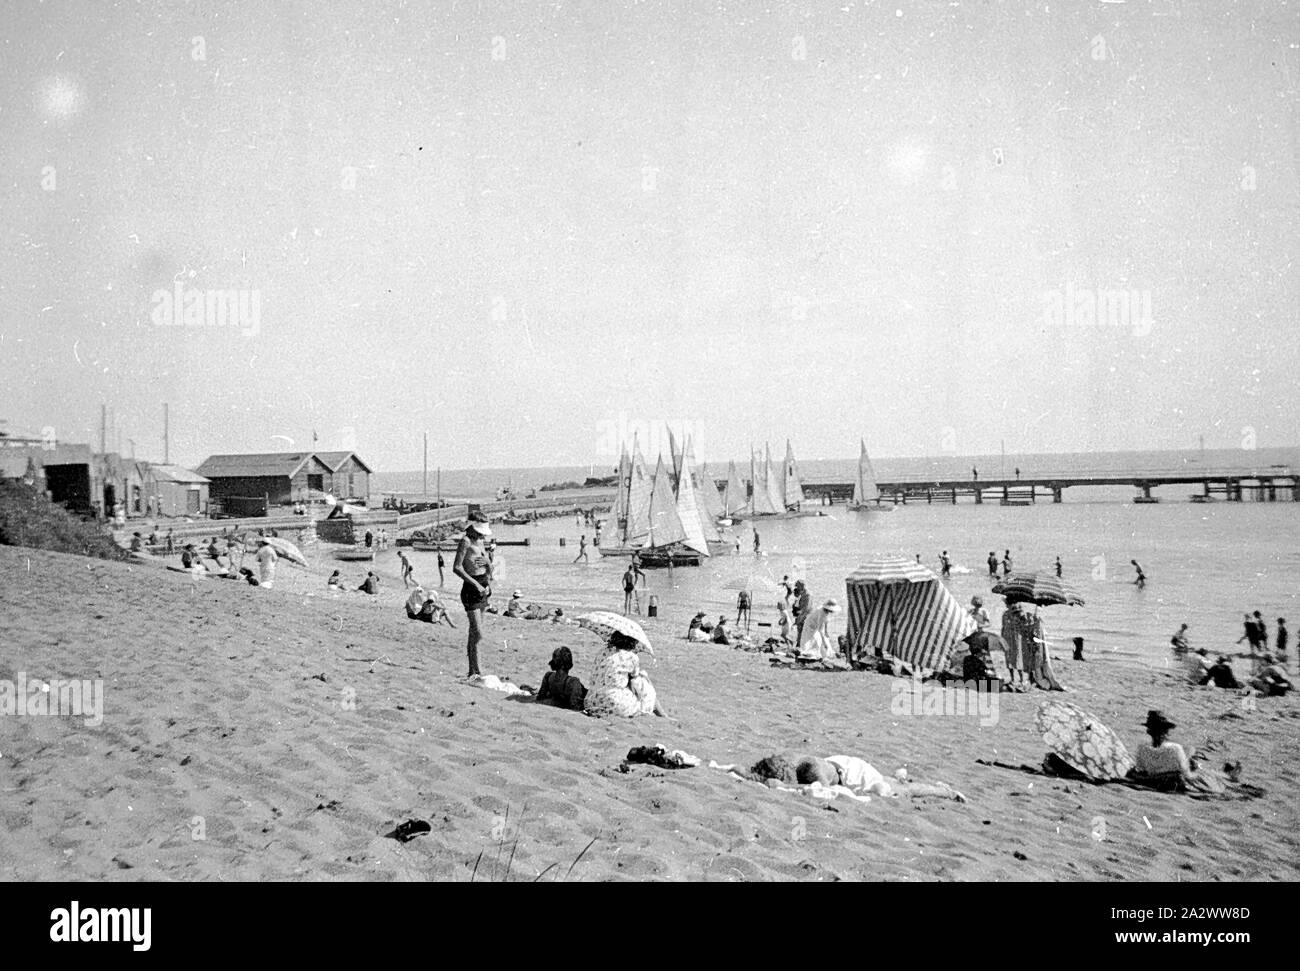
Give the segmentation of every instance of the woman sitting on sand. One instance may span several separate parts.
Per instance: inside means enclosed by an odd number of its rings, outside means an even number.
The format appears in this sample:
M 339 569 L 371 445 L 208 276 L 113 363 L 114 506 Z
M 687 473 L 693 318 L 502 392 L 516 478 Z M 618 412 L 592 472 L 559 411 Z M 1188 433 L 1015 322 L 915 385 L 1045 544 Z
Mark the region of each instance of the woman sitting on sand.
M 1168 740 L 1168 736 L 1176 726 L 1159 710 L 1150 710 L 1144 726 L 1150 737 L 1150 744 L 1139 745 L 1136 752 L 1136 764 L 1129 774 L 1132 780 L 1165 791 L 1220 793 L 1226 788 L 1222 780 L 1207 770 L 1199 768 L 1193 757 L 1189 757 L 1181 745 Z
M 1262 659 L 1263 665 L 1258 674 L 1250 682 L 1251 686 L 1266 696 L 1277 696 L 1284 695 L 1292 688 L 1292 684 L 1287 673 L 1272 654 L 1265 654 Z
M 412 591 L 405 604 L 405 608 L 408 619 L 432 624 L 445 622 L 452 627 L 456 626 L 438 597 L 434 594 L 427 593 L 422 586 L 418 586 Z
M 705 615 L 705 611 L 698 611 L 689 624 L 687 635 L 687 640 L 693 642 L 708 642 L 710 636 L 705 631 L 703 625 Z
M 596 662 L 592 685 L 587 694 L 584 709 L 589 715 L 630 717 L 651 712 L 661 716 L 665 714 L 650 679 L 640 670 L 638 656 L 639 642 L 631 636 L 615 631 L 610 636 L 605 650 Z
M 569 647 L 561 646 L 554 651 L 549 663 L 550 671 L 544 676 L 536 698 L 536 703 L 582 712 L 587 692 L 581 681 L 570 674 L 574 661 Z
M 1219 688 L 1238 689 L 1242 687 L 1236 678 L 1228 658 L 1224 656 L 1220 656 L 1215 663 L 1207 668 L 1203 677 L 1199 684 L 1203 686 L 1209 684 Z
M 521 617 L 525 614 L 525 608 L 522 602 L 522 590 L 515 589 L 503 613 L 503 616 L 514 618 Z

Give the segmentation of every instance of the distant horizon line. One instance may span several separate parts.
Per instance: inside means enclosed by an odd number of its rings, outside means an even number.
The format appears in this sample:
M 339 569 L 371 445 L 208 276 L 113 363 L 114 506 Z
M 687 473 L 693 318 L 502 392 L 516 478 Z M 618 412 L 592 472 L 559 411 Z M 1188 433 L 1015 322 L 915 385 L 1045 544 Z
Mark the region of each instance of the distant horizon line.
M 1129 455 L 1152 454 L 1190 454 L 1236 452 L 1244 453 L 1300 450 L 1300 444 L 1263 446 L 1252 449 L 1234 448 L 1128 449 L 1078 451 L 1008 452 L 1008 456 Z M 481 466 L 460 467 L 440 466 L 443 471 L 458 472 L 472 471 L 477 472 L 506 471 L 522 469 L 580 469 L 583 465 L 613 468 L 615 464 L 607 461 L 554 465 Z M 1000 453 L 981 453 L 938 455 L 899 455 L 881 456 L 868 453 L 872 461 L 964 460 L 1002 457 Z M 857 461 L 857 454 L 827 458 L 796 459 L 803 462 Z M 410 469 L 396 469 L 383 474 L 423 474 L 423 468 Z M 710 461 L 703 458 L 702 463 L 706 464 Z M 727 459 L 727 462 L 741 460 Z M 430 472 L 436 468 L 430 465 Z

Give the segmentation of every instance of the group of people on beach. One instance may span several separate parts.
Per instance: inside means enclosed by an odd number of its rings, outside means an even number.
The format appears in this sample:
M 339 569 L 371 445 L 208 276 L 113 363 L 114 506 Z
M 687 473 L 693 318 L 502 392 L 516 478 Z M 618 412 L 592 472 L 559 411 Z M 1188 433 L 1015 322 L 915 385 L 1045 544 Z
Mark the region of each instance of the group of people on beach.
M 1237 677 L 1228 654 L 1219 654 L 1211 664 L 1206 648 L 1191 649 L 1187 623 L 1182 624 L 1171 638 L 1171 646 L 1175 659 L 1185 664 L 1188 680 L 1194 685 L 1233 689 L 1249 688 L 1267 696 L 1284 695 L 1292 689 L 1293 684 L 1287 671 L 1289 636 L 1285 618 L 1278 617 L 1274 651 L 1269 650 L 1267 626 L 1259 611 L 1244 616 L 1245 633 L 1236 643 L 1248 642 L 1251 670 L 1245 684 Z

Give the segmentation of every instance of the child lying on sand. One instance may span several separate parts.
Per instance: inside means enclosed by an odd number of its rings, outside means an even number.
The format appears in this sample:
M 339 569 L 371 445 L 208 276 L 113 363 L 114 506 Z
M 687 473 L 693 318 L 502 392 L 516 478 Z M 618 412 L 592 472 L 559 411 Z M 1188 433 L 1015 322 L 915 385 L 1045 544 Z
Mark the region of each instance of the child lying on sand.
M 710 767 L 726 771 L 739 779 L 764 783 L 771 788 L 805 793 L 815 798 L 832 799 L 842 795 L 861 801 L 870 801 L 871 794 L 883 797 L 915 797 L 935 796 L 965 802 L 965 796 L 944 783 L 910 783 L 902 771 L 896 781 L 890 782 L 869 763 L 858 757 L 838 755 L 821 758 L 810 756 L 798 757 L 792 761 L 779 754 L 766 757 L 753 765 L 747 772 L 738 771 L 734 765 L 722 766 L 711 761 Z

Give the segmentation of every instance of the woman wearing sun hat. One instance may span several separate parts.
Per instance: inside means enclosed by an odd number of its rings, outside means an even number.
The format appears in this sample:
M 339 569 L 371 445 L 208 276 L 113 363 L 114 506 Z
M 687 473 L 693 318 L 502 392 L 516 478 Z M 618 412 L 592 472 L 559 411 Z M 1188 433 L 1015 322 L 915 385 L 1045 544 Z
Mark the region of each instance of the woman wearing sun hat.
M 469 678 L 482 678 L 482 673 L 479 667 L 478 648 L 482 638 L 482 626 L 491 591 L 492 561 L 484 543 L 492 534 L 485 518 L 480 516 L 469 519 L 464 536 L 459 543 L 453 564 L 453 573 L 462 579 L 461 600 L 468 617 L 468 636 L 467 649 Z
M 828 626 L 830 614 L 839 612 L 840 608 L 835 599 L 829 599 L 821 605 L 809 611 L 801 630 L 798 651 L 799 657 L 831 660 L 838 656 L 838 644 L 830 634 Z
M 591 685 L 586 694 L 584 709 L 589 715 L 598 717 L 607 716 L 630 717 L 651 713 L 661 716 L 665 714 L 653 685 L 648 677 L 640 668 L 638 653 L 642 650 L 649 650 L 649 645 L 626 633 L 615 631 L 609 635 L 605 650 L 596 660 Z
M 1136 780 L 1163 790 L 1205 792 L 1221 792 L 1225 790 L 1224 781 L 1208 770 L 1198 767 L 1181 745 L 1167 739 L 1176 725 L 1160 710 L 1150 710 L 1143 726 L 1150 737 L 1150 744 L 1139 745 L 1136 752 L 1135 766 L 1130 774 Z

